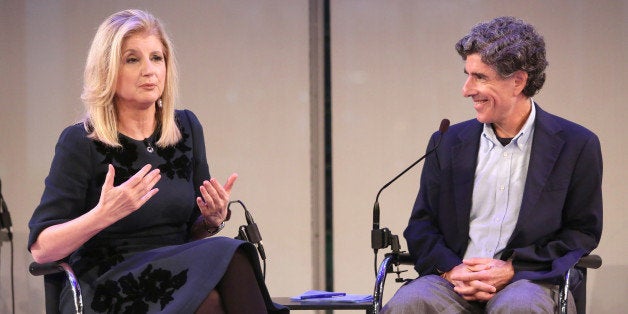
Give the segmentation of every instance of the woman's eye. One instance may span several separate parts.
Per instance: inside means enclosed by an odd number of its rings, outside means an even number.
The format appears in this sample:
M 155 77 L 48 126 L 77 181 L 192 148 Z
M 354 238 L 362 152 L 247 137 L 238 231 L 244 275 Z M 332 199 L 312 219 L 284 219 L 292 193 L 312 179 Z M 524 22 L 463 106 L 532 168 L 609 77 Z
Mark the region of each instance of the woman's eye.
M 154 61 L 163 61 L 164 58 L 162 56 L 158 55 L 154 55 L 151 59 Z
M 129 57 L 127 58 L 126 59 L 126 63 L 134 63 L 138 62 L 138 59 L 134 57 Z

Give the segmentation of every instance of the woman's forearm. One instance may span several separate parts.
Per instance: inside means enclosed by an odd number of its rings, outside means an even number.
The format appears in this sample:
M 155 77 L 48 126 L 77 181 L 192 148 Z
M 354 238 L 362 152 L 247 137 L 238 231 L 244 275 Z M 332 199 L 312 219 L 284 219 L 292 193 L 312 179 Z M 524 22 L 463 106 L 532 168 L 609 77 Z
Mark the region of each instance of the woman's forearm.
M 111 224 L 107 219 L 100 218 L 99 212 L 96 208 L 72 220 L 61 224 L 51 226 L 43 230 L 30 248 L 34 260 L 39 263 L 45 263 L 60 260 L 70 255 L 91 238 Z

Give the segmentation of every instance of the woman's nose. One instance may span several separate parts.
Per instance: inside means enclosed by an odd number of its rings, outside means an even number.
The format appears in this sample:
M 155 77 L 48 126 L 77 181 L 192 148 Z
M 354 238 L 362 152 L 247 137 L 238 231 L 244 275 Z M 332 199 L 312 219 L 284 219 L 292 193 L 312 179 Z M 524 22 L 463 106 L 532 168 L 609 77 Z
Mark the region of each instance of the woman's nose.
M 154 65 L 149 61 L 144 61 L 146 62 L 142 62 L 141 75 L 144 76 L 149 76 L 155 73 L 154 70 Z

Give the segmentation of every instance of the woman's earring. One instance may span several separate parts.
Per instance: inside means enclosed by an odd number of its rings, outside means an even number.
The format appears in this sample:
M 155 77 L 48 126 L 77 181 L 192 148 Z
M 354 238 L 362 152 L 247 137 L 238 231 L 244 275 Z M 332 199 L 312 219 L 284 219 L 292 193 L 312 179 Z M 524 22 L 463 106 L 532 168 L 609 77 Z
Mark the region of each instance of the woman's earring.
M 161 98 L 160 97 L 157 101 L 157 105 L 160 109 L 161 108 L 163 107 L 163 102 Z

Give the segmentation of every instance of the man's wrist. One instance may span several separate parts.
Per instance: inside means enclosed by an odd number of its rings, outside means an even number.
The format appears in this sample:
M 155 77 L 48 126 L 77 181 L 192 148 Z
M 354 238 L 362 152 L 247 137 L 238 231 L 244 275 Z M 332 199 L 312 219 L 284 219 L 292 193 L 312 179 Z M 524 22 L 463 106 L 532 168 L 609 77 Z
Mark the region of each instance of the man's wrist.
M 449 272 L 447 271 L 441 271 L 440 269 L 436 269 L 436 270 L 439 275 L 439 276 L 448 281 L 450 281 L 449 278 Z

